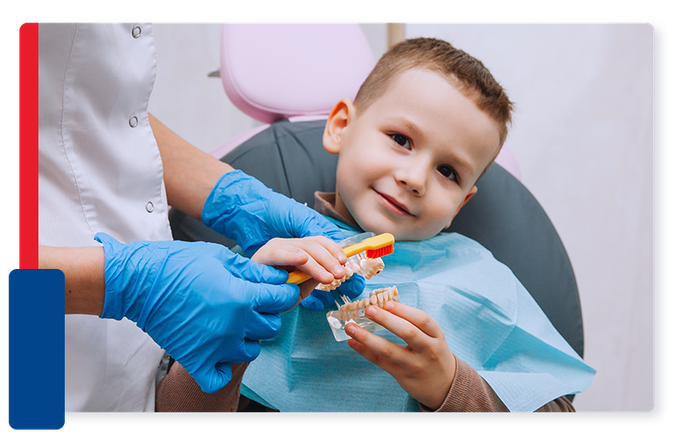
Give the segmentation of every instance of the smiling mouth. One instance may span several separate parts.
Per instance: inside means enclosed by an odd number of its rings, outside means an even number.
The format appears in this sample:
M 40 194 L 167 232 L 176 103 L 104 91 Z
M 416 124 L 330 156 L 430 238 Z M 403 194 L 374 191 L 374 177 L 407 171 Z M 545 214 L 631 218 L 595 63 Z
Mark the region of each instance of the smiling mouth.
M 405 206 L 401 204 L 391 197 L 373 189 L 387 204 L 390 209 L 394 210 L 394 212 L 401 215 L 410 216 L 416 216 L 411 213 L 408 210 Z

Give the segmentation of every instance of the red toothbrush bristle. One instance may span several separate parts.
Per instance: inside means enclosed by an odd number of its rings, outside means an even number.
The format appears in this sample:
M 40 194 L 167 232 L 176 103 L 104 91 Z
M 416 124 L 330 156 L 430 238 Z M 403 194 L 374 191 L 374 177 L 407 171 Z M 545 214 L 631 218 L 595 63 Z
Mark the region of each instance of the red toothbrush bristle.
M 374 250 L 367 250 L 366 253 L 368 258 L 375 259 L 393 253 L 394 249 L 394 248 L 393 244 L 392 244 L 382 248 Z

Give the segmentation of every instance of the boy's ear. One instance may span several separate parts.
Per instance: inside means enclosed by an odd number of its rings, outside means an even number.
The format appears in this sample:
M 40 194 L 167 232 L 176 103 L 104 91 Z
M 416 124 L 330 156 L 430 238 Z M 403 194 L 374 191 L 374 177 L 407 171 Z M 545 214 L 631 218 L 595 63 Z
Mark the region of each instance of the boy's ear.
M 323 135 L 323 143 L 325 150 L 332 154 L 338 154 L 340 149 L 340 143 L 342 139 L 343 130 L 347 127 L 354 113 L 355 108 L 353 104 L 349 99 L 345 98 L 338 102 L 332 110 L 328 118 Z
M 458 213 L 461 209 L 477 191 L 478 190 L 476 186 L 473 186 L 472 188 L 461 204 L 458 207 L 453 216 L 450 220 L 445 227 L 446 228 L 450 227 L 451 224 L 454 219 Z

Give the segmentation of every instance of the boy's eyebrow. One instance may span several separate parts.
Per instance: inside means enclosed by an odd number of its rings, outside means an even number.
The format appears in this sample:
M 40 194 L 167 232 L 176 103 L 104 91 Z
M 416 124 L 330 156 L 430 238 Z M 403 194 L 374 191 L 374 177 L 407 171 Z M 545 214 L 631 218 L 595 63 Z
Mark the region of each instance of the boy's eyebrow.
M 449 156 L 452 160 L 453 166 L 461 167 L 465 169 L 467 174 L 470 175 L 475 173 L 475 169 L 474 165 L 470 162 L 469 158 L 463 155 L 461 151 L 451 148 L 447 150 Z
M 416 133 L 421 137 L 423 136 L 423 133 L 419 127 L 410 120 L 401 116 L 396 117 L 390 117 L 388 120 L 393 124 L 401 126 L 406 127 L 409 132 Z

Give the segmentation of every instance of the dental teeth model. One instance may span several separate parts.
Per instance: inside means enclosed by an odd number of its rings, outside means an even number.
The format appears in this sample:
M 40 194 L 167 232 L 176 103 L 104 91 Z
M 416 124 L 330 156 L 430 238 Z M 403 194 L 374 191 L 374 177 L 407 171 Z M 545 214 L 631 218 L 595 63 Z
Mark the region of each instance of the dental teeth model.
M 358 322 L 365 316 L 365 310 L 371 305 L 377 306 L 383 308 L 385 303 L 392 301 L 399 301 L 398 291 L 395 285 L 391 288 L 376 289 L 371 292 L 368 298 L 342 305 L 339 310 L 340 314 L 340 320 L 347 323 L 351 320 Z
M 399 295 L 396 286 L 392 286 L 394 287 L 377 289 L 371 291 L 369 297 L 364 299 L 352 302 L 348 302 L 342 305 L 338 304 L 338 310 L 331 311 L 327 313 L 327 320 L 336 341 L 344 341 L 350 338 L 344 332 L 344 326 L 349 323 L 355 323 L 359 326 L 370 332 L 376 332 L 386 328 L 366 318 L 365 313 L 368 307 L 374 305 L 383 308 L 386 303 L 390 301 L 399 302 Z
M 361 252 L 348 258 L 348 260 L 344 266 L 346 272 L 346 276 L 340 279 L 335 279 L 331 284 L 319 284 L 316 288 L 317 290 L 326 291 L 330 291 L 335 289 L 341 284 L 355 273 L 362 275 L 366 279 L 370 279 L 380 273 L 384 267 L 384 261 L 380 258 L 368 258 L 365 252 Z

